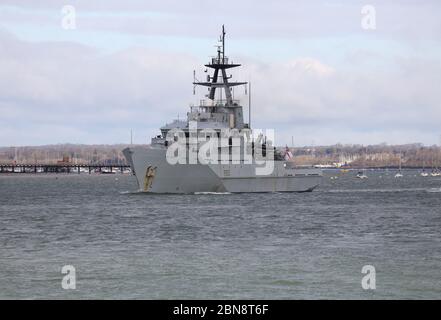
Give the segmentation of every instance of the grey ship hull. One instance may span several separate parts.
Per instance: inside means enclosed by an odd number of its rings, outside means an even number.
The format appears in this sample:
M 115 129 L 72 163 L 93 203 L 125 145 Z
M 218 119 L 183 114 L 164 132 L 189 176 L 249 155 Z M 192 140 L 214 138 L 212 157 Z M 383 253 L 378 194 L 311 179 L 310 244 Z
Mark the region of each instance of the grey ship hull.
M 284 167 L 284 161 L 275 161 L 273 174 L 264 176 L 256 176 L 254 164 L 212 164 L 208 165 L 198 164 L 182 164 L 170 165 L 165 158 L 166 150 L 161 148 L 133 147 L 124 149 L 123 152 L 135 175 L 141 191 L 156 193 L 182 193 L 187 194 L 201 192 L 229 192 L 233 193 L 248 192 L 302 192 L 311 191 L 320 184 L 322 177 L 321 169 L 307 168 L 296 168 L 288 169 Z M 154 175 L 149 174 L 149 168 L 154 169 Z

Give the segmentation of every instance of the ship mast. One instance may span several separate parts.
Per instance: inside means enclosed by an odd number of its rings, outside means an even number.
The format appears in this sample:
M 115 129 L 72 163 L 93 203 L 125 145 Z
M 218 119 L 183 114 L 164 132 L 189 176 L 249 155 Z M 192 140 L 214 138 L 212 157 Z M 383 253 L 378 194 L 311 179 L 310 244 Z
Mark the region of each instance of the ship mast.
M 233 100 L 231 92 L 231 88 L 235 86 L 242 85 L 246 85 L 248 82 L 229 82 L 228 80 L 231 76 L 228 77 L 226 73 L 226 69 L 234 68 L 240 66 L 240 64 L 234 64 L 228 62 L 228 57 L 225 56 L 225 29 L 223 24 L 222 29 L 222 34 L 220 38 L 221 45 L 218 46 L 217 57 L 213 57 L 210 63 L 206 64 L 205 66 L 214 70 L 213 76 L 208 76 L 208 82 L 193 82 L 194 85 L 199 85 L 208 87 L 210 91 L 209 90 L 208 98 L 215 101 L 215 94 L 217 88 L 224 90 L 226 98 L 225 106 L 233 106 Z M 219 74 L 220 70 L 222 81 L 218 83 Z

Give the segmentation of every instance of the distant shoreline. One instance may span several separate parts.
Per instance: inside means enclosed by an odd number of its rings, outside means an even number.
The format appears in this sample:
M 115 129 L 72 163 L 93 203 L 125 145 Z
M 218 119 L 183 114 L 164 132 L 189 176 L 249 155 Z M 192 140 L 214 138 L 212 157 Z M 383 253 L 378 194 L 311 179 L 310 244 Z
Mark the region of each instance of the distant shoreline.
M 424 168 L 428 171 L 441 167 L 441 148 L 435 145 L 428 146 L 418 143 L 401 145 L 388 145 L 384 144 L 374 145 L 345 145 L 339 144 L 327 146 L 308 146 L 296 147 L 284 146 L 276 148 L 282 152 L 288 147 L 293 155 L 293 161 L 300 166 L 311 166 L 318 165 L 325 169 L 326 167 L 354 169 L 369 168 L 398 169 L 400 161 L 402 168 Z M 17 147 L 0 147 L 0 164 L 10 165 L 14 164 L 31 165 L 40 164 L 55 165 L 62 163 L 76 165 L 76 164 L 95 165 L 127 165 L 126 160 L 121 151 L 131 144 L 97 145 L 69 144 L 52 145 Z M 139 144 L 131 146 L 148 146 Z

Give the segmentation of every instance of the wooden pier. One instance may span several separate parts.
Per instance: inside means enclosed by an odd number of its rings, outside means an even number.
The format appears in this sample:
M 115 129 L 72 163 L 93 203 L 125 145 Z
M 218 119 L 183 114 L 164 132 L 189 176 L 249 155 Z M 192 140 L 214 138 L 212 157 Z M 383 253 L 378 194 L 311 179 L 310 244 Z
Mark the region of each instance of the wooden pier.
M 0 174 L 7 174 L 32 173 L 36 174 L 43 173 L 77 173 L 75 174 L 86 173 L 90 174 L 95 173 L 107 174 L 120 173 L 130 173 L 130 166 L 126 165 L 122 165 L 86 164 L 0 164 Z

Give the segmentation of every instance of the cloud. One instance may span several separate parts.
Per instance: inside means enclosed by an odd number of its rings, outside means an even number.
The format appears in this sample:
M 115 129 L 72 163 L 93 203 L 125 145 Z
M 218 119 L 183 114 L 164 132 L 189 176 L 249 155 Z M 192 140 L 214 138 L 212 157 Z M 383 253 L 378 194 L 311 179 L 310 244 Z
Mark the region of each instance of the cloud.
M 111 54 L 104 54 L 89 47 L 67 43 L 31 43 L 19 40 L 3 32 L 0 37 L 0 106 L 2 134 L 0 136 L 0 145 L 53 143 L 60 142 L 88 142 L 87 137 L 107 143 L 125 141 L 116 130 L 129 132 L 132 127 L 144 133 L 160 124 L 159 120 L 174 117 L 180 105 L 181 115 L 185 112 L 185 98 L 189 102 L 191 92 L 192 68 L 195 64 L 190 56 L 176 55 L 147 48 L 136 48 Z M 78 130 L 78 136 L 70 135 L 68 130 L 60 131 L 59 127 L 64 126 Z M 12 134 L 20 129 L 20 136 Z M 147 142 L 146 136 L 143 142 Z
M 301 58 L 282 63 L 267 64 L 263 63 L 252 66 L 250 72 L 253 80 L 254 124 L 263 126 L 265 122 L 277 127 L 290 127 L 300 137 L 301 133 L 295 128 L 312 128 L 313 136 L 305 139 L 305 143 L 311 140 L 332 142 L 332 136 L 319 134 L 323 131 L 333 131 L 341 137 L 345 137 L 342 142 L 356 142 L 354 136 L 375 137 L 375 142 L 388 141 L 390 132 L 398 132 L 401 137 L 401 142 L 414 141 L 422 136 L 427 139 L 428 132 L 433 135 L 433 142 L 437 139 L 439 127 L 441 92 L 435 88 L 441 80 L 441 65 L 439 61 L 422 61 L 418 59 L 398 59 L 393 63 L 389 63 L 389 68 L 368 71 L 355 69 L 341 69 L 326 65 L 312 58 Z M 422 135 L 414 135 L 414 131 L 420 131 Z

